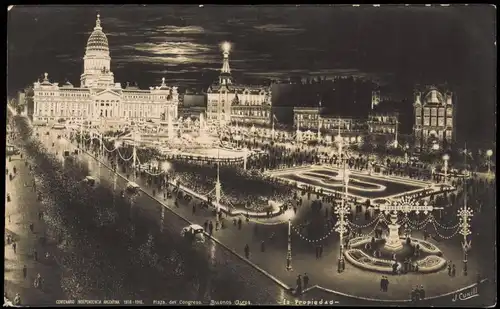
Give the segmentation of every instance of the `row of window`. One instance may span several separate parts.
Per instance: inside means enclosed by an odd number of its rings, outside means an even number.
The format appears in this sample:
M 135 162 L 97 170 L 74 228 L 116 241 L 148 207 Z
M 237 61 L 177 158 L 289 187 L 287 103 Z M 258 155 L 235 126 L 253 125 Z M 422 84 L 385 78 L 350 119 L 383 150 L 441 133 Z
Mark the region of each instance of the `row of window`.
M 433 116 L 440 115 L 438 116 L 443 117 L 445 114 L 445 108 L 439 108 L 433 107 L 435 108 L 423 108 L 424 114 L 426 116 L 432 115 Z M 452 108 L 446 108 L 446 116 L 450 117 L 453 116 L 453 112 Z M 418 107 L 415 109 L 415 113 L 417 116 L 422 114 L 422 108 Z
M 447 127 L 448 126 L 453 126 L 453 118 L 447 118 L 439 117 L 441 118 L 431 117 L 424 117 L 422 123 L 422 118 L 420 117 L 416 117 L 416 123 L 417 125 L 432 126 L 445 126 L 445 122 Z
M 270 117 L 270 116 L 269 112 L 265 111 L 253 110 L 232 110 L 231 114 L 234 115 L 244 116 L 261 117 Z

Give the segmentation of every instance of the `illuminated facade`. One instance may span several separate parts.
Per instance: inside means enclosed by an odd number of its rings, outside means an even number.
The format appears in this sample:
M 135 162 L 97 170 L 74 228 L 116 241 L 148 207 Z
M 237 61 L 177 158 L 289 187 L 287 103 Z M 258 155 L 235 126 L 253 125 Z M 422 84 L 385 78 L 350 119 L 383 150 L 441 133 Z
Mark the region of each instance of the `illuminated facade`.
M 151 87 L 147 90 L 141 90 L 136 87 L 130 87 L 122 88 L 121 83 L 115 83 L 113 74 L 110 65 L 111 61 L 107 38 L 102 29 L 99 15 L 97 15 L 96 25 L 88 40 L 84 59 L 84 69 L 80 79 L 81 87 L 75 87 L 69 82 L 61 86 L 57 83 L 50 82 L 46 72 L 43 81 L 34 83 L 34 102 L 33 121 L 54 122 L 60 119 L 78 121 L 103 122 L 107 123 L 130 121 L 164 120 L 168 117 L 177 118 L 178 99 L 177 87 L 166 86 L 164 78 L 159 86 Z
M 271 95 L 269 87 L 246 85 L 240 85 L 234 84 L 229 65 L 229 53 L 230 47 L 228 43 L 223 44 L 223 64 L 218 81 L 212 84 L 207 91 L 207 120 L 212 123 L 223 125 L 231 123 L 242 123 L 268 125 L 271 123 Z
M 429 149 L 436 150 L 446 148 L 455 140 L 455 109 L 453 103 L 453 95 L 451 92 L 444 90 L 441 92 L 435 87 L 431 86 L 423 91 L 416 91 L 414 104 L 415 122 L 413 129 L 416 149 Z

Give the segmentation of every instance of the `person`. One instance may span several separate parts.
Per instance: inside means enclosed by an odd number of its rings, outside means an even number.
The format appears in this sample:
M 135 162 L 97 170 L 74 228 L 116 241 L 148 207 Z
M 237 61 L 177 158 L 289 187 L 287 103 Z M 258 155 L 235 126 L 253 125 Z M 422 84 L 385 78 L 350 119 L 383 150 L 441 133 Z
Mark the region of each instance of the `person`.
M 38 261 L 38 253 L 36 249 L 34 249 L 33 254 L 34 260 L 37 261 Z
M 204 223 L 204 230 L 207 231 L 208 229 L 208 221 L 207 219 Z
M 297 285 L 296 290 L 296 294 L 298 295 L 302 294 L 302 282 L 301 275 L 298 275 L 296 282 Z
M 12 244 L 12 247 L 15 254 L 16 252 L 16 248 L 17 246 L 15 240 Z
M 304 273 L 303 282 L 304 283 L 303 286 L 304 289 L 308 289 L 307 288 L 309 284 L 309 278 L 307 274 L 308 273 Z
M 241 218 L 238 218 L 238 229 L 241 230 L 242 226 L 242 222 Z
M 194 204 L 192 207 L 192 214 L 194 215 L 196 212 L 196 208 Z
M 34 224 L 32 223 L 29 224 L 29 230 L 30 228 L 31 232 L 34 232 Z
M 263 239 L 261 242 L 261 252 L 265 252 L 265 243 Z
M 452 265 L 451 261 L 448 261 L 448 266 L 447 264 L 448 271 L 448 275 L 451 276 L 452 274 Z
M 21 305 L 21 298 L 19 293 L 16 293 L 16 295 L 14 299 L 14 305 L 19 306 Z
M 454 263 L 452 266 L 451 276 L 454 277 L 455 277 L 456 273 L 456 268 Z
M 410 295 L 410 299 L 413 303 L 414 302 L 417 300 L 417 295 L 416 295 L 417 293 L 415 289 L 416 288 L 412 288 Z
M 210 221 L 209 224 L 209 234 L 212 235 L 214 226 L 213 225 L 212 221 Z
M 26 279 L 27 277 L 27 269 L 26 265 L 24 265 L 22 270 L 23 272 L 23 278 Z
M 384 292 L 385 292 L 385 276 L 382 276 L 380 280 L 380 290 Z
M 384 285 L 385 291 L 386 292 L 388 292 L 389 282 L 388 278 L 386 275 L 384 279 L 385 283 Z
M 419 295 L 420 293 L 419 298 L 420 300 L 424 300 L 425 298 L 425 291 L 423 285 L 421 285 L 419 291 Z
M 220 227 L 219 226 L 220 224 L 218 220 L 217 219 L 215 226 L 215 230 L 218 231 Z
M 248 260 L 249 259 L 250 253 L 250 249 L 248 244 L 246 244 L 244 248 L 245 256 Z
M 323 245 L 321 244 L 320 243 L 319 250 L 319 257 L 322 258 L 323 249 Z
M 11 217 L 9 213 L 8 218 L 9 223 L 11 223 Z

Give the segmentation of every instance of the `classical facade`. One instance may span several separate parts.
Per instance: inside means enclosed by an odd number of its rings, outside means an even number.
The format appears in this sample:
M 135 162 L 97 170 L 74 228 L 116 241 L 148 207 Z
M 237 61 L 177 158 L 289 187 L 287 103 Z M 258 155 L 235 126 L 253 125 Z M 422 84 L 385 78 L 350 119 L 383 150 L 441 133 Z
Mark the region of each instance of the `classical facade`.
M 230 123 L 270 125 L 271 121 L 271 93 L 269 87 L 256 86 L 250 85 L 242 85 L 234 84 L 229 65 L 229 47 L 226 43 L 223 49 L 223 64 L 218 81 L 214 82 L 208 89 L 207 94 L 207 121 L 221 125 L 230 124 Z
M 107 37 L 102 30 L 100 19 L 97 14 L 96 25 L 88 40 L 83 61 L 84 66 L 80 81 L 80 87 L 75 87 L 69 82 L 63 85 L 51 82 L 46 72 L 43 81 L 34 83 L 34 102 L 33 121 L 54 122 L 62 119 L 76 121 L 103 122 L 108 123 L 128 121 L 161 121 L 170 118 L 177 119 L 178 96 L 177 87 L 166 86 L 164 78 L 159 86 L 151 87 L 147 90 L 141 90 L 136 87 L 130 87 L 122 88 L 121 83 L 115 83 L 113 74 L 111 70 L 111 61 Z
M 415 115 L 415 123 L 413 129 L 416 148 L 422 150 L 437 150 L 449 147 L 451 143 L 455 140 L 455 109 L 453 103 L 453 94 L 446 89 L 439 89 L 433 86 L 420 90 L 415 91 L 414 109 Z

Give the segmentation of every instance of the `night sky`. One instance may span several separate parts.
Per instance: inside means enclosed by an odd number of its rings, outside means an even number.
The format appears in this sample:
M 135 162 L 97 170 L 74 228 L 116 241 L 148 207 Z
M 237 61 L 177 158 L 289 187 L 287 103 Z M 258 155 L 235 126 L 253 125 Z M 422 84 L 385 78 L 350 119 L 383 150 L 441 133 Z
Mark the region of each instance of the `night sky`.
M 446 83 L 457 93 L 459 125 L 474 138 L 494 139 L 496 112 L 496 23 L 495 9 L 490 5 L 466 6 L 447 7 L 363 6 L 359 7 L 343 6 L 203 6 L 42 6 L 15 6 L 8 14 L 8 91 L 10 95 L 41 77 L 47 71 L 51 80 L 62 83 L 67 80 L 78 86 L 83 67 L 82 59 L 87 40 L 95 25 L 96 13 L 100 12 L 103 30 L 107 34 L 112 59 L 111 66 L 117 82 L 136 82 L 143 88 L 159 84 L 162 77 L 174 85 L 205 87 L 216 77 L 221 66 L 220 42 L 228 41 L 233 44 L 230 59 L 231 68 L 236 80 L 256 83 L 266 78 L 287 79 L 291 74 L 331 76 L 340 74 L 369 76 L 398 87 L 417 84 Z

